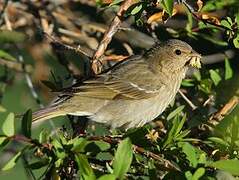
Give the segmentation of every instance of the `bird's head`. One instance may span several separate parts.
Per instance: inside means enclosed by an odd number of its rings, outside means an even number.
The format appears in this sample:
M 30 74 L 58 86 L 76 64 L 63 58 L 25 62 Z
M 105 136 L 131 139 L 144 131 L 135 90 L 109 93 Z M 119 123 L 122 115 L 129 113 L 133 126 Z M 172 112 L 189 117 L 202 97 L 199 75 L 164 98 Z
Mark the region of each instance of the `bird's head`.
M 190 45 L 183 41 L 175 39 L 172 39 L 165 42 L 161 43 L 157 45 L 151 50 L 147 53 L 151 60 L 152 59 L 154 66 L 158 66 L 161 68 L 166 68 L 170 71 L 176 71 L 182 69 L 184 69 L 190 66 L 197 68 L 201 68 L 201 64 L 200 59 L 201 61 L 201 55 L 195 51 L 194 51 Z

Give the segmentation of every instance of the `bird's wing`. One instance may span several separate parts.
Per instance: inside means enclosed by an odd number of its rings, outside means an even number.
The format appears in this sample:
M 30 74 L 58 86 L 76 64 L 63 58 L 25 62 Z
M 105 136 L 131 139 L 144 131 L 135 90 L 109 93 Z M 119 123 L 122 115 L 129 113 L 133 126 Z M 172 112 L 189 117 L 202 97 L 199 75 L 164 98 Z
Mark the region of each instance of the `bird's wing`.
M 163 86 L 163 84 L 156 82 L 158 78 L 148 69 L 147 64 L 142 58 L 136 57 L 138 58 L 130 58 L 127 60 L 114 66 L 111 70 L 106 73 L 99 75 L 96 79 L 84 81 L 81 85 L 72 87 L 71 90 L 72 95 L 77 95 L 94 98 L 107 99 L 133 99 L 131 100 L 144 99 L 149 98 L 155 96 Z
M 78 95 L 87 97 L 105 99 L 132 99 L 132 100 L 149 98 L 153 96 L 157 93 L 157 90 L 153 90 L 145 89 L 132 82 L 118 79 L 114 78 L 108 79 L 108 77 L 102 76 L 101 77 L 95 80 L 89 80 L 84 82 L 81 86 L 75 87 L 72 88 L 72 92 L 74 95 Z

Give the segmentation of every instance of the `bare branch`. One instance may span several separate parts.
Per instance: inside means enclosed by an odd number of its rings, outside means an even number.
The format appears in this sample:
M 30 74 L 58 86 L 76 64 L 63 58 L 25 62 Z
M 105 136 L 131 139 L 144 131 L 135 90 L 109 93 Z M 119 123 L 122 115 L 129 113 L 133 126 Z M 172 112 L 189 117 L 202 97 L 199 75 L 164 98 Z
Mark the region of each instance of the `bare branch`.
M 117 14 L 111 23 L 110 27 L 107 29 L 102 40 L 101 41 L 97 49 L 94 54 L 92 64 L 92 68 L 95 74 L 99 74 L 102 70 L 102 62 L 99 61 L 101 61 L 100 58 L 104 53 L 108 45 L 112 39 L 114 35 L 119 29 L 122 22 L 124 18 L 123 16 L 128 8 L 138 2 L 135 0 L 125 0 L 121 5 Z

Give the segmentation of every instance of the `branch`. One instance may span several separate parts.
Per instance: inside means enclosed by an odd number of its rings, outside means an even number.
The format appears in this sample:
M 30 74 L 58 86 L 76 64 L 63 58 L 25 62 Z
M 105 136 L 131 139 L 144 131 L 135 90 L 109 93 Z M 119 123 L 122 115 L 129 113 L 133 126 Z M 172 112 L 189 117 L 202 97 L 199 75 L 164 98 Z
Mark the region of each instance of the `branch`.
M 205 19 L 203 18 L 203 14 L 199 12 L 196 12 L 193 7 L 186 2 L 186 0 L 182 0 L 181 3 L 183 3 L 187 8 L 196 20 L 204 22 L 205 24 L 209 24 L 217 27 L 223 29 L 228 30 L 232 30 L 224 26 L 220 25 L 220 23 L 214 22 L 209 19 Z
M 133 149 L 134 151 L 143 155 L 147 157 L 149 157 L 155 160 L 160 163 L 160 165 L 164 167 L 165 169 L 170 170 L 180 171 L 181 170 L 168 160 L 165 159 L 159 155 L 154 153 L 150 151 L 148 151 L 143 148 L 136 145 L 133 145 Z M 97 136 L 92 136 L 87 138 L 89 139 L 87 140 L 101 140 L 106 142 L 110 144 L 118 144 L 120 141 L 122 137 L 123 136 L 118 137 L 106 136 L 101 137 Z
M 186 96 L 187 95 L 183 95 L 185 94 L 180 90 L 178 91 L 179 93 L 182 97 L 189 105 L 192 109 L 193 110 L 197 109 L 197 106 L 194 105 Z
M 224 120 L 224 117 L 230 113 L 239 103 L 239 97 L 237 96 L 233 96 L 221 109 L 209 118 L 208 124 L 213 126 L 213 127 L 220 123 L 223 118 Z
M 102 70 L 102 63 L 100 58 L 104 53 L 107 48 L 108 45 L 112 39 L 114 35 L 119 29 L 121 24 L 124 19 L 124 17 L 123 17 L 127 9 L 134 4 L 138 2 L 135 0 L 125 0 L 121 5 L 117 14 L 111 23 L 110 27 L 107 29 L 102 40 L 101 41 L 97 49 L 94 54 L 92 62 L 92 70 L 93 70 L 95 74 L 99 74 Z

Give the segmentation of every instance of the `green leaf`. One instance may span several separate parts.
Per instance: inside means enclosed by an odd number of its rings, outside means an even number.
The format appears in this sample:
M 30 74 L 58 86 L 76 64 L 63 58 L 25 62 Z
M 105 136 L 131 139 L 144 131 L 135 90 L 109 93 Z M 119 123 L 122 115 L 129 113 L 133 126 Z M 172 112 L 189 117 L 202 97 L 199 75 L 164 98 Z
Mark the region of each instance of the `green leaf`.
M 163 148 L 165 148 L 170 144 L 172 143 L 175 137 L 175 133 L 177 129 L 178 125 L 180 122 L 178 116 L 175 116 L 174 120 L 173 118 L 173 122 L 172 126 L 168 132 L 164 142 L 163 144 Z
M 181 84 L 182 86 L 187 87 L 193 87 L 194 85 L 194 80 L 192 79 L 184 79 Z
M 18 152 L 15 156 L 8 161 L 8 163 L 1 169 L 4 171 L 11 169 L 15 166 L 17 161 L 19 158 L 21 154 L 21 152 Z
M 239 34 L 237 34 L 236 38 L 233 39 L 233 43 L 236 48 L 239 48 Z
M 196 168 L 198 163 L 195 149 L 192 145 L 187 142 L 180 142 L 179 141 L 178 146 L 182 148 L 182 152 L 186 155 L 186 159 L 190 162 L 190 166 L 194 167 L 195 168 Z
M 170 16 L 172 16 L 173 10 L 174 0 L 162 0 L 162 3 L 163 7 Z
M 200 81 L 200 85 L 198 86 L 199 90 L 200 90 L 207 94 L 210 94 L 211 92 L 213 82 L 209 79 L 204 79 Z
M 3 123 L 2 128 L 3 133 L 7 136 L 9 136 L 9 137 L 14 135 L 15 133 L 14 117 L 14 114 L 13 113 L 9 113 L 9 114 Z
M 108 6 L 110 7 L 116 5 L 117 5 L 123 1 L 125 0 L 115 0 Z
M 225 80 L 227 80 L 231 78 L 232 78 L 233 74 L 233 71 L 230 65 L 230 63 L 228 59 L 229 58 L 225 58 Z
M 238 176 L 239 174 L 239 160 L 221 160 L 214 162 L 210 162 L 208 165 L 208 166 L 216 168 L 222 170 L 226 171 L 232 174 L 233 175 L 234 175 Z
M 0 112 L 6 112 L 7 111 L 4 107 L 0 105 Z
M 190 171 L 186 171 L 185 174 L 185 176 L 187 180 L 192 180 L 193 175 L 192 174 Z
M 209 69 L 210 76 L 215 86 L 217 86 L 222 79 L 221 78 L 217 71 L 211 69 L 210 71 Z
M 176 131 L 175 130 L 175 135 L 178 135 L 182 129 L 184 124 L 186 120 L 186 115 L 184 115 L 182 119 L 178 125 Z
M 183 110 L 185 106 L 183 105 L 178 107 L 167 116 L 167 120 L 170 120 L 171 119 L 181 112 L 183 111 L 181 110 Z
M 115 175 L 111 174 L 106 174 L 108 175 L 104 175 L 97 179 L 100 180 L 116 180 L 116 179 Z
M 143 6 L 141 3 L 137 5 L 136 5 L 131 12 L 131 15 L 134 15 L 140 12 Z
M 132 161 L 133 155 L 132 146 L 131 142 L 129 138 L 127 138 L 120 142 L 120 144 L 118 146 L 113 163 L 113 174 L 119 179 L 123 179 L 125 174 L 126 174 L 130 167 Z
M 0 145 L 8 138 L 3 136 L 1 137 L 0 138 Z
M 39 135 L 39 143 L 42 143 L 40 144 L 45 143 L 46 143 L 48 139 L 49 135 L 49 132 L 45 129 L 41 131 Z
M 7 60 L 16 61 L 16 57 L 15 59 L 13 56 L 6 52 L 2 50 L 0 50 L 0 58 L 3 58 Z
M 79 155 L 75 155 L 75 158 L 78 165 L 81 178 L 87 180 L 95 180 L 96 178 L 94 173 L 88 161 L 86 156 L 82 154 L 77 154 Z
M 65 152 L 64 153 L 64 149 L 62 145 L 57 139 L 53 139 L 52 144 L 55 150 L 55 153 L 58 158 L 58 159 L 62 159 L 62 160 L 67 156 Z
M 221 25 L 227 28 L 232 30 L 231 25 L 227 20 L 222 20 L 221 23 Z
M 30 164 L 26 167 L 33 169 L 32 170 L 36 169 L 40 169 L 41 168 L 48 165 L 49 163 L 49 159 L 45 158 L 41 160 Z
M 220 138 L 216 137 L 209 137 L 208 140 L 209 140 L 224 147 L 229 147 L 230 146 L 227 142 Z
M 0 33 L 0 43 L 17 43 L 22 42 L 26 39 L 26 35 L 23 33 L 15 31 L 3 30 L 1 30 Z
M 112 146 L 108 143 L 103 141 L 95 141 L 94 143 L 98 146 L 101 151 L 105 151 L 111 147 Z
M 111 161 L 113 158 L 112 154 L 108 152 L 100 152 L 96 155 L 96 159 L 102 160 L 105 161 Z
M 200 168 L 199 167 L 193 175 L 191 180 L 199 180 L 205 173 L 205 169 L 201 167 Z
M 21 125 L 22 130 L 22 134 L 29 138 L 31 137 L 31 133 L 32 119 L 32 112 L 30 108 L 23 116 L 22 121 L 22 127 Z
M 0 139 L 0 151 L 4 150 L 2 149 L 5 148 L 8 143 L 10 142 L 9 138 L 5 136 L 1 136 Z
M 83 138 L 75 137 L 77 138 L 75 138 L 71 141 L 73 141 L 73 147 L 71 149 L 72 151 L 77 152 L 83 152 L 84 150 L 84 149 L 88 143 L 91 143 L 85 140 L 87 139 Z

